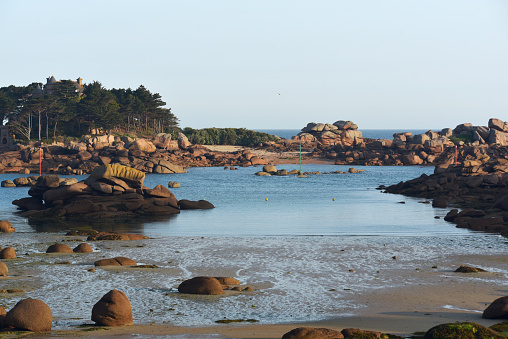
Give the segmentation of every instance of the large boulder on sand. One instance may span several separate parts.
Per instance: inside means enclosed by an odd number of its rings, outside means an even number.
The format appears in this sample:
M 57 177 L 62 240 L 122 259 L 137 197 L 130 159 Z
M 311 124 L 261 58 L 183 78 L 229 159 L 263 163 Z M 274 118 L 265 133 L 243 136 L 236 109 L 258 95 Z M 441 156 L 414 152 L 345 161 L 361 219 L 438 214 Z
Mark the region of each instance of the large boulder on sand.
M 14 259 L 16 258 L 15 249 L 12 247 L 8 247 L 3 249 L 0 251 L 0 259 Z
M 89 178 L 86 179 L 85 183 L 90 184 L 95 181 L 101 179 L 117 178 L 125 181 L 137 188 L 142 188 L 144 182 L 145 176 L 145 172 L 140 171 L 126 166 L 115 164 L 111 165 L 103 165 L 99 167 L 90 174 Z
M 89 244 L 85 243 L 81 243 L 73 249 L 73 252 L 76 253 L 89 253 L 93 252 L 93 250 L 91 246 Z
M 491 319 L 495 319 L 508 318 L 508 296 L 507 296 L 496 299 L 483 311 L 482 318 Z
M 15 231 L 15 229 L 9 221 L 5 220 L 1 220 L 0 223 L 0 232 L 5 233 L 11 233 Z
M 68 245 L 59 243 L 57 243 L 48 247 L 48 248 L 46 251 L 46 253 L 73 253 L 73 251 Z
M 105 295 L 93 306 L 91 320 L 99 325 L 106 326 L 117 326 L 132 325 L 133 321 L 132 310 L 130 302 L 126 295 L 122 292 L 117 290 L 112 290 Z
M 36 299 L 22 299 L 6 314 L 4 321 L 4 326 L 8 327 L 11 326 L 23 330 L 38 332 L 43 332 L 50 331 L 52 327 L 52 323 L 53 319 L 51 309 L 43 301 Z
M 315 328 L 301 327 L 292 330 L 288 332 L 283 335 L 282 339 L 335 339 L 344 338 L 341 332 L 325 328 Z
M 0 262 L 0 276 L 6 277 L 8 272 L 8 268 L 6 264 L 2 262 Z
M 224 294 L 223 288 L 221 283 L 215 278 L 211 277 L 197 277 L 190 279 L 186 280 L 178 286 L 178 291 L 181 293 L 194 294 L 217 295 Z

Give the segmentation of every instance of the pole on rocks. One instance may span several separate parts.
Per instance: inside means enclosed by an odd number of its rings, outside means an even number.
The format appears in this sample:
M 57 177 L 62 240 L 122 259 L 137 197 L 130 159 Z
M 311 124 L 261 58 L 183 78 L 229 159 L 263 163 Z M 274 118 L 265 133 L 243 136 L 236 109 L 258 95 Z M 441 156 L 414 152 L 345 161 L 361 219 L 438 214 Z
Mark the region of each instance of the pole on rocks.
M 43 148 L 39 147 L 39 176 L 43 175 L 42 174 L 42 149 Z
M 455 166 L 454 164 L 455 168 L 457 166 L 458 158 L 458 152 L 457 145 L 455 145 Z
M 302 145 L 300 140 L 300 155 L 299 153 L 300 159 L 300 169 L 299 173 L 297 177 L 307 177 L 303 174 L 302 169 L 302 156 L 301 151 L 302 153 L 301 149 Z

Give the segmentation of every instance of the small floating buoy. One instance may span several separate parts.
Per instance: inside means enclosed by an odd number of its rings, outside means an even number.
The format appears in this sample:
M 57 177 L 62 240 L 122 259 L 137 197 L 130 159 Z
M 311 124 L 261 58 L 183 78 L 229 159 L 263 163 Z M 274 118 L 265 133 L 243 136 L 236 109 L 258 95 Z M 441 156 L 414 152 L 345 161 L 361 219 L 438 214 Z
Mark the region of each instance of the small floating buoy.
M 265 198 L 265 201 L 268 201 L 268 198 Z
M 335 201 L 335 198 L 333 198 L 332 201 Z

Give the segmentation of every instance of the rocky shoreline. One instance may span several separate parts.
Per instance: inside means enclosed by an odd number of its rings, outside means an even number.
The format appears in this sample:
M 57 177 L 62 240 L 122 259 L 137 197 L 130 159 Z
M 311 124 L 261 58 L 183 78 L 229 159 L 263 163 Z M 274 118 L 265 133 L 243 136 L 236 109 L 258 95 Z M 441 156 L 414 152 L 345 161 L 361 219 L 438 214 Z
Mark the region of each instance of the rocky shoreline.
M 433 174 L 428 176 L 424 174 L 417 178 L 386 187 L 382 186 L 378 187 L 385 192 L 423 198 L 432 199 L 432 206 L 439 208 L 456 207 L 446 215 L 445 220 L 454 223 L 461 228 L 466 228 L 476 231 L 498 233 L 504 236 L 508 236 L 508 159 L 504 158 L 492 159 L 485 155 L 472 160 L 467 160 L 460 164 L 454 165 L 437 165 Z
M 299 162 L 297 154 L 302 148 L 304 160 L 324 159 L 338 165 L 348 164 L 373 166 L 400 165 L 430 165 L 449 164 L 466 160 L 470 154 L 486 154 L 493 158 L 504 158 L 508 153 L 508 124 L 496 118 L 491 118 L 486 126 L 474 126 L 469 123 L 458 124 L 454 129 L 445 128 L 438 132 L 431 131 L 415 135 L 411 133 L 395 133 L 392 139 L 372 139 L 364 138 L 357 125 L 350 121 L 339 120 L 333 124 L 310 123 L 296 136 L 291 139 L 281 139 L 277 142 L 268 142 L 230 152 L 215 151 L 213 147 L 191 144 L 182 132 L 175 141 L 169 134 L 158 134 L 150 140 L 106 135 L 86 138 L 79 142 L 59 143 L 48 145 L 35 143 L 28 146 L 17 144 L 0 152 L 0 173 L 39 173 L 39 167 L 44 174 L 67 174 L 81 175 L 90 173 L 99 166 L 111 164 L 118 164 L 136 169 L 145 173 L 185 173 L 185 167 L 235 166 L 248 166 L 265 165 L 291 158 L 293 162 Z M 269 153 L 271 157 L 263 157 L 263 153 Z

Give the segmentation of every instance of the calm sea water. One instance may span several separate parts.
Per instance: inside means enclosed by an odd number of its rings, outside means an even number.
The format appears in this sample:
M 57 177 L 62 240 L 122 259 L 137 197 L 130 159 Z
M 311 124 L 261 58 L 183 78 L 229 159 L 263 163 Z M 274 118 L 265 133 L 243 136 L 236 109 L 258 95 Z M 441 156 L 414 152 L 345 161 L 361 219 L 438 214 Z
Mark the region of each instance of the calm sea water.
M 411 132 L 414 134 L 412 135 L 424 133 L 428 131 L 428 129 L 367 129 L 361 129 L 364 138 L 379 139 L 393 139 L 393 134 L 401 132 Z M 296 129 L 259 129 L 255 131 L 257 131 L 279 136 L 279 137 L 287 139 L 291 139 L 291 137 L 296 135 L 302 130 Z
M 161 175 L 146 175 L 145 186 L 153 188 L 158 184 L 166 186 L 169 181 L 179 181 L 182 187 L 172 189 L 177 199 L 208 200 L 217 208 L 210 210 L 183 211 L 179 214 L 162 220 L 115 222 L 93 220 L 93 226 L 115 231 L 125 231 L 144 234 L 150 236 L 260 236 L 333 235 L 363 236 L 384 235 L 402 236 L 411 235 L 462 234 L 470 232 L 433 217 L 443 215 L 448 211 L 433 208 L 421 200 L 382 193 L 374 188 L 381 184 L 388 185 L 419 176 L 423 173 L 432 174 L 433 167 L 355 167 L 366 171 L 355 174 L 324 174 L 298 178 L 294 176 L 278 177 L 260 177 L 253 174 L 262 168 L 251 167 L 241 168 L 234 171 L 221 168 L 190 168 L 186 174 Z M 24 231 L 63 231 L 83 224 L 73 223 L 62 226 L 52 222 L 41 225 L 29 225 L 23 218 L 14 215 L 15 206 L 11 205 L 12 200 L 26 196 L 28 188 L 2 188 L 0 198 L 0 213 L 3 219 L 14 219 L 21 224 Z M 349 166 L 327 165 L 302 165 L 303 171 L 314 172 L 348 171 Z M 20 175 L 6 174 L 0 176 L 1 180 L 14 178 Z M 299 169 L 299 165 L 285 165 L 278 168 Z

